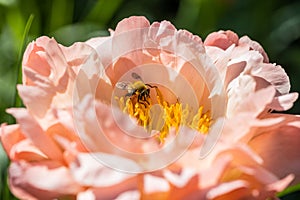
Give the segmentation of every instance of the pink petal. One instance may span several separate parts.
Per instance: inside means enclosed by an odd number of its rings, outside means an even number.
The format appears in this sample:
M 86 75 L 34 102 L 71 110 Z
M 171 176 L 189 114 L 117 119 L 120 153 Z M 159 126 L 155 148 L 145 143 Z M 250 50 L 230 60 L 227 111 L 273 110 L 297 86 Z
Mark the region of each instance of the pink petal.
M 77 182 L 84 186 L 89 188 L 87 191 L 83 192 L 78 195 L 78 199 L 113 199 L 115 198 L 124 192 L 138 189 L 138 177 L 134 175 L 128 173 L 120 172 L 116 170 L 103 166 L 96 154 L 80 153 L 82 154 L 78 154 L 77 160 L 71 164 L 71 172 Z M 117 163 L 127 164 L 121 160 Z
M 126 18 L 119 22 L 116 28 L 115 33 L 116 34 L 121 34 L 119 33 L 125 32 L 136 29 L 140 29 L 149 27 L 150 25 L 149 21 L 144 17 L 140 16 L 141 17 L 135 16 L 127 18 Z
M 197 173 L 196 170 L 195 170 L 188 168 L 183 168 L 181 173 L 179 175 L 171 172 L 172 171 L 166 170 L 164 171 L 164 175 L 167 180 L 173 185 L 179 188 L 184 188 L 188 183 L 196 174 Z
M 251 196 L 251 193 L 249 189 L 248 188 L 249 186 L 247 182 L 242 180 L 237 180 L 235 181 L 231 181 L 231 182 L 219 184 L 218 186 L 210 190 L 209 191 L 207 194 L 207 198 L 210 199 L 217 199 L 218 197 L 221 198 L 223 197 L 225 200 L 224 196 L 227 196 L 227 198 L 234 199 L 240 199 Z
M 268 170 L 261 167 L 262 162 L 260 158 L 249 148 L 245 145 L 243 146 L 235 145 L 226 149 L 218 155 L 217 161 L 211 165 L 214 166 L 219 164 L 222 159 L 227 158 L 231 158 L 230 162 L 228 162 L 227 166 L 220 171 L 220 177 L 217 182 L 208 189 L 207 197 L 210 199 L 220 198 L 224 198 L 224 199 L 233 197 L 238 199 L 243 198 L 253 198 L 264 199 L 275 196 L 275 192 L 281 191 L 290 182 L 292 177 L 289 177 L 282 180 L 278 180 L 278 178 Z
M 194 67 L 191 63 L 186 62 L 181 68 L 180 73 L 188 82 L 190 84 L 189 88 L 186 87 L 184 91 L 184 89 L 180 91 L 185 92 L 189 90 L 189 89 L 193 89 L 193 91 L 191 92 L 195 92 L 196 97 L 200 105 L 205 106 L 206 110 L 207 109 L 211 106 L 209 105 L 203 105 L 204 100 L 208 97 L 204 95 L 204 91 L 207 90 L 207 85 L 206 87 L 205 82 L 202 77 L 200 72 L 196 69 Z M 190 94 L 194 94 L 193 93 L 190 92 Z M 191 100 L 193 97 L 189 99 Z
M 230 46 L 233 44 L 236 44 L 237 46 L 239 38 L 238 37 L 235 33 L 229 30 L 227 31 L 221 31 L 212 33 L 207 36 L 204 42 L 204 45 L 209 46 L 215 46 L 220 48 L 224 50 L 225 50 Z
M 35 161 L 43 160 L 47 159 L 47 156 L 40 151 L 39 149 L 32 145 L 32 143 L 28 140 L 23 140 L 14 145 L 10 153 L 10 159 L 13 160 L 25 160 L 30 162 Z
M 61 150 L 59 148 L 49 136 L 45 134 L 45 133 L 40 126 L 28 112 L 28 111 L 22 108 L 12 108 L 7 110 L 7 112 L 13 115 L 17 120 L 20 125 L 22 132 L 26 137 L 32 141 L 32 143 L 46 155 L 51 159 L 56 160 L 61 160 L 63 159 Z
M 39 47 L 34 43 L 36 42 L 31 42 L 27 47 L 25 51 L 23 56 L 23 60 L 22 65 L 25 66 L 29 63 L 30 63 L 30 65 L 31 69 L 44 76 L 49 76 L 51 72 L 51 68 L 47 61 L 40 57 L 37 53 L 37 52 L 45 50 L 41 47 Z M 26 77 L 23 77 L 23 83 L 26 84 L 27 84 L 27 82 Z M 42 37 L 42 39 L 47 40 L 49 39 L 46 37 Z M 39 67 L 42 66 L 44 67 Z
M 84 63 L 87 58 L 94 52 L 94 51 L 95 50 L 85 43 L 79 42 L 77 42 L 72 45 L 73 46 L 68 47 L 62 46 L 64 45 L 59 45 L 59 47 L 61 50 L 68 65 L 69 66 L 73 68 L 75 67 L 79 67 L 82 63 Z
M 258 81 L 254 77 L 246 75 L 248 76 L 241 76 L 230 83 L 228 87 L 229 89 L 228 93 L 227 114 L 228 117 L 232 117 L 241 112 L 246 113 L 253 114 L 253 116 L 257 116 L 266 109 L 268 105 L 272 102 L 275 94 L 275 90 L 272 86 L 264 88 L 266 86 L 260 86 Z M 256 92 L 256 87 L 262 87 L 264 89 L 261 89 Z
M 237 106 L 236 112 L 254 113 L 254 116 L 258 116 L 261 112 L 265 110 L 267 105 L 271 102 L 274 96 L 275 92 L 275 91 L 273 87 L 268 87 L 264 89 L 263 89 L 251 94 L 247 97 L 244 100 L 241 104 Z
M 121 77 L 127 72 L 137 66 L 136 65 L 131 59 L 129 59 L 124 57 L 120 57 L 113 66 L 107 68 L 106 71 L 107 76 L 110 78 L 112 85 L 114 85 L 118 82 L 119 82 Z M 140 57 L 143 57 L 142 53 L 140 53 Z M 130 55 L 127 55 L 127 57 L 130 57 Z
M 144 198 L 155 199 L 203 199 L 205 193 L 205 189 L 200 188 L 199 181 L 199 175 L 196 170 L 187 167 L 187 168 L 178 169 L 174 169 L 174 171 L 164 170 L 162 176 L 160 176 L 159 171 L 156 176 L 148 175 L 144 178 L 144 186 L 145 190 L 142 193 Z M 150 194 L 147 190 L 153 190 Z M 162 184 L 155 184 L 155 182 L 160 183 Z M 150 181 L 147 185 L 146 181 Z M 145 181 L 145 178 L 149 179 Z M 145 187 L 149 187 L 148 189 Z
M 253 67 L 251 70 L 251 74 L 255 76 L 261 77 L 273 85 L 280 94 L 286 94 L 289 92 L 290 88 L 290 83 L 289 78 L 284 70 L 281 66 L 273 64 L 266 64 L 264 63 Z
M 50 79 L 51 77 L 53 82 L 56 86 L 59 82 L 60 78 L 64 75 L 66 68 L 67 64 L 63 55 L 63 54 L 56 41 L 47 37 L 41 37 L 37 39 L 35 43 L 33 43 L 34 47 L 30 46 L 25 50 L 25 55 L 26 55 L 23 60 L 23 66 L 31 67 L 34 71 L 38 68 L 43 68 L 48 69 L 50 73 L 48 74 L 47 74 Z M 25 84 L 27 80 L 25 75 L 24 80 L 25 80 L 24 84 Z M 36 72 L 40 72 L 39 70 Z M 26 52 L 29 51 L 29 53 Z
M 28 197 L 30 199 L 43 199 L 48 200 L 69 195 L 75 194 L 82 190 L 81 186 L 78 185 L 72 178 L 67 168 L 54 161 L 54 162 L 49 161 L 36 163 L 27 163 L 20 161 L 22 162 L 14 162 L 10 165 L 9 170 L 9 182 L 11 191 L 18 197 L 23 199 Z
M 264 132 L 264 133 L 257 136 L 250 142 L 250 146 L 262 157 L 264 161 L 263 166 L 281 178 L 286 176 L 290 174 L 294 174 L 296 178 L 293 183 L 299 183 L 300 179 L 300 160 L 299 162 L 300 154 L 300 116 L 294 116 L 294 122 L 289 122 L 276 129 Z
M 88 189 L 89 190 L 86 190 L 77 194 L 76 199 L 79 200 L 97 200 L 97 197 L 95 195 L 92 190 Z M 100 198 L 100 197 L 98 198 L 99 200 Z
M 269 185 L 267 187 L 268 190 L 273 191 L 279 192 L 284 190 L 294 179 L 295 178 L 294 175 L 288 175 L 288 176 Z
M 247 166 L 239 165 L 235 168 L 237 169 L 244 174 L 246 178 L 244 178 L 250 182 L 248 183 L 255 185 L 257 181 L 258 182 L 264 185 L 268 184 L 272 183 L 271 184 L 278 180 L 278 178 L 273 174 L 269 172 L 269 171 L 258 165 L 254 166 Z
M 152 24 L 151 25 L 149 29 L 149 33 L 148 33 L 150 38 L 154 40 L 152 41 L 158 42 L 159 45 L 163 47 L 165 47 L 169 45 L 170 44 L 168 40 L 166 40 L 167 37 L 175 34 L 176 29 L 170 22 L 166 21 L 161 21 L 163 22 L 155 22 Z
M 226 149 L 226 147 L 225 146 L 224 150 L 219 152 L 218 156 L 221 157 L 220 159 L 227 161 L 225 156 L 231 155 L 230 156 L 232 161 L 239 163 L 239 165 L 246 166 L 254 166 L 258 164 L 262 164 L 263 162 L 263 160 L 250 148 L 247 145 L 243 144 L 237 144 L 233 145 L 229 143 Z M 216 160 L 219 162 L 222 162 L 220 161 Z M 222 157 L 224 156 L 225 158 Z
M 141 198 L 140 192 L 136 190 L 132 190 L 134 191 L 128 191 L 123 193 L 118 196 L 115 200 L 130 200 L 128 199 L 133 200 L 140 200 Z
M 51 86 L 38 87 L 30 86 L 18 85 L 17 87 L 20 95 L 24 103 L 31 112 L 36 116 L 40 118 L 44 117 L 50 107 L 53 98 L 55 94 L 55 93 L 51 87 Z M 40 99 L 37 102 L 36 99 Z
M 229 65 L 246 61 L 245 73 L 248 74 L 252 69 L 261 64 L 262 64 L 263 60 L 263 59 L 262 55 L 255 51 L 250 51 L 248 50 L 243 47 L 238 47 L 234 48 L 231 56 L 231 60 L 228 62 L 228 66 Z
M 144 188 L 144 192 L 147 194 L 163 192 L 168 192 L 170 190 L 170 186 L 168 182 L 165 179 L 150 175 L 151 174 L 147 174 L 143 176 L 144 182 L 143 184 Z
M 200 171 L 200 177 L 199 186 L 198 186 L 201 190 L 201 188 L 206 189 L 204 188 L 209 188 L 219 183 L 220 180 L 224 172 L 228 167 L 229 166 L 232 159 L 230 156 L 226 155 L 222 156 L 219 156 L 217 159 L 213 158 L 213 161 L 210 162 L 208 166 L 206 166 L 206 169 L 202 171 Z
M 289 109 L 292 108 L 292 107 L 294 103 L 298 98 L 299 94 L 295 92 L 296 93 L 291 93 L 279 96 L 274 98 L 274 100 L 267 106 L 271 109 L 278 111 L 284 111 Z
M 225 77 L 224 84 L 227 89 L 228 84 L 233 80 L 239 76 L 244 70 L 246 66 L 245 60 L 241 62 L 232 64 L 228 66 L 227 67 Z
M 112 187 L 116 185 L 120 184 L 128 180 L 135 179 L 133 175 L 121 172 L 107 167 L 102 164 L 101 156 L 105 154 L 95 154 L 87 153 L 78 154 L 76 159 L 70 166 L 71 172 L 75 180 L 79 183 L 84 186 L 97 187 Z M 123 160 L 119 159 L 118 163 L 122 163 L 124 165 L 128 164 Z M 111 162 L 117 156 L 111 155 Z
M 25 139 L 24 135 L 21 132 L 20 127 L 18 124 L 12 125 L 8 125 L 2 124 L 0 130 L 0 140 L 4 149 L 10 158 L 11 159 L 13 159 L 14 158 L 9 155 L 11 155 L 11 151 L 14 145 L 21 141 Z
M 134 183 L 130 182 L 132 181 L 124 181 L 123 183 L 117 184 L 113 186 L 105 187 L 97 187 L 91 188 L 83 193 L 79 193 L 77 200 L 85 200 L 89 199 L 98 200 L 106 200 L 115 199 L 125 192 L 135 190 L 137 189 L 136 185 L 138 184 Z M 133 200 L 135 199 L 131 199 L 129 200 Z
M 252 41 L 248 36 L 244 36 L 240 38 L 238 42 L 238 45 L 246 45 L 250 47 L 250 50 L 253 50 L 251 49 L 258 51 L 264 58 L 264 62 L 267 63 L 269 62 L 269 59 L 266 53 L 262 47 L 258 42 L 254 41 Z
M 109 37 L 98 37 L 92 38 L 86 41 L 85 43 L 92 47 L 92 48 L 97 49 L 97 47 L 106 42 L 108 43 L 109 39 L 111 36 L 107 36 Z

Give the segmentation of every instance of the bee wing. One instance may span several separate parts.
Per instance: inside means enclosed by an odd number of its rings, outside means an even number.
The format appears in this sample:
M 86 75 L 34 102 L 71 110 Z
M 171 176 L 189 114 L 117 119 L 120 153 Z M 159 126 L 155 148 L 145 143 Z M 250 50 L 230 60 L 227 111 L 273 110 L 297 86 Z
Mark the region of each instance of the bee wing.
M 139 80 L 143 81 L 142 80 L 142 78 L 140 77 L 141 76 L 134 72 L 130 75 L 132 75 L 132 78 Z
M 118 82 L 116 83 L 116 87 L 122 90 L 128 90 L 132 87 L 130 85 L 132 84 L 129 82 L 124 82 L 126 81 L 122 82 Z

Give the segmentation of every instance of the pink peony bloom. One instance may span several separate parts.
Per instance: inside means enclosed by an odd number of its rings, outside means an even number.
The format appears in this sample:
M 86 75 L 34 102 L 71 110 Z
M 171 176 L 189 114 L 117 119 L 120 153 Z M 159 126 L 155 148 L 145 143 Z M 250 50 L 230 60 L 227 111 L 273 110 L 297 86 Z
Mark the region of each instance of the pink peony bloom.
M 68 48 L 47 37 L 41 37 L 28 45 L 23 58 L 23 84 L 17 86 L 26 108 L 11 108 L 6 111 L 15 117 L 19 124 L 1 126 L 0 138 L 4 148 L 12 162 L 9 168 L 9 185 L 12 192 L 21 199 L 76 199 L 81 200 L 112 199 L 263 199 L 275 197 L 277 192 L 281 191 L 290 184 L 299 183 L 300 171 L 300 144 L 300 116 L 270 113 L 270 110 L 282 111 L 291 108 L 299 94 L 289 93 L 290 87 L 288 76 L 280 66 L 269 63 L 267 55 L 260 45 L 246 36 L 240 38 L 232 31 L 222 31 L 210 34 L 203 43 L 199 37 L 184 30 L 178 30 L 168 21 L 150 23 L 143 17 L 131 17 L 121 21 L 108 37 L 93 38 L 83 43 L 76 43 Z

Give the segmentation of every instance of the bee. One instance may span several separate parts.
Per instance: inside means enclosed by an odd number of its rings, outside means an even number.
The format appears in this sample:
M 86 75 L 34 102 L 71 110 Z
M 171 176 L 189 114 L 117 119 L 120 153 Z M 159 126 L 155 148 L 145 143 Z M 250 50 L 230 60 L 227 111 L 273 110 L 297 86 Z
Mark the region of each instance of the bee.
M 116 83 L 116 87 L 122 90 L 127 90 L 128 92 L 125 96 L 129 97 L 136 96 L 137 96 L 137 102 L 138 102 L 144 105 L 145 107 L 150 104 L 147 99 L 151 98 L 150 97 L 150 88 L 154 88 L 157 89 L 157 86 L 154 86 L 143 82 L 142 78 L 136 73 L 133 72 L 131 75 L 133 79 L 138 80 L 134 82 L 129 82 L 125 81 L 119 82 Z

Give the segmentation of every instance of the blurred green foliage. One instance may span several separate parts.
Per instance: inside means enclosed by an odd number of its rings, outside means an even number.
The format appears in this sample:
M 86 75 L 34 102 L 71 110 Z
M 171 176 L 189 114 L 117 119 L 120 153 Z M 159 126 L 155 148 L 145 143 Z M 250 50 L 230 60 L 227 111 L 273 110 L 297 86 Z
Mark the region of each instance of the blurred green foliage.
M 53 37 L 61 44 L 69 45 L 76 41 L 84 41 L 91 37 L 108 35 L 107 28 L 115 28 L 116 24 L 123 18 L 134 15 L 144 15 L 151 21 L 169 20 L 179 29 L 186 29 L 205 38 L 207 34 L 213 31 L 231 29 L 241 36 L 246 35 L 262 44 L 269 56 L 271 62 L 275 62 L 283 66 L 290 77 L 293 91 L 300 91 L 300 84 L 297 79 L 300 73 L 300 1 L 294 0 L 267 0 L 261 1 L 255 0 L 141 0 L 45 0 L 0 0 L 0 122 L 14 123 L 13 118 L 4 112 L 7 107 L 21 106 L 16 97 L 16 84 L 21 81 L 20 71 L 22 54 L 28 42 L 42 35 Z M 0 199 L 12 199 L 5 182 L 7 162 L 5 155 L 0 148 Z M 299 100 L 288 113 L 300 113 Z M 30 21 L 30 16 L 34 16 L 32 23 Z

